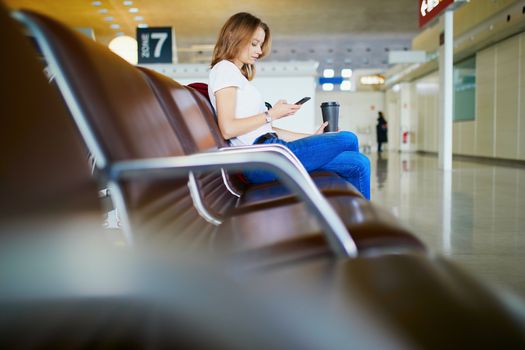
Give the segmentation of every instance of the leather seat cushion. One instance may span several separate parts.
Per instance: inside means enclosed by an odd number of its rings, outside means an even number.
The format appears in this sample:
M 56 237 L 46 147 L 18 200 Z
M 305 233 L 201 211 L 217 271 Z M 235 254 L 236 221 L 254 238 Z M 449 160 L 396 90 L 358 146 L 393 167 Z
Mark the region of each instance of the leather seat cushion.
M 315 217 L 303 202 L 285 205 L 231 216 L 220 226 L 217 234 L 214 239 L 214 245 L 224 249 L 238 252 L 265 249 L 277 249 L 292 242 L 300 247 L 300 240 L 307 240 L 311 246 L 314 241 L 318 246 L 325 246 L 326 242 L 322 230 Z M 328 197 L 330 203 L 342 219 L 355 241 L 360 254 L 371 254 L 375 251 L 390 250 L 394 251 L 413 250 L 424 250 L 424 244 L 400 224 L 398 220 L 387 211 L 360 197 L 342 196 Z M 292 243 L 289 247 L 295 247 Z

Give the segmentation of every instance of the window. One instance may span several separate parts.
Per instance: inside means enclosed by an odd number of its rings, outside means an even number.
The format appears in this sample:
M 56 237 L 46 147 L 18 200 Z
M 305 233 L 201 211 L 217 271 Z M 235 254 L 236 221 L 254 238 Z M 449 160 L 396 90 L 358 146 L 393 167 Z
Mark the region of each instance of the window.
M 476 92 L 476 66 L 475 55 L 454 65 L 454 121 L 466 121 L 475 120 L 475 110 L 476 102 L 475 98 Z

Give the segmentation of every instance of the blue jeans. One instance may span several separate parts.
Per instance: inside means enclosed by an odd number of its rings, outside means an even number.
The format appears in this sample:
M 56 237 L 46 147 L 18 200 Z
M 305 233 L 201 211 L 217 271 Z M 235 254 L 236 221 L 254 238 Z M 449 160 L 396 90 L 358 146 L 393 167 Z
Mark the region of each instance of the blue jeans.
M 276 137 L 267 139 L 263 144 L 281 144 L 287 147 L 296 155 L 308 172 L 311 172 L 316 170 L 329 171 L 337 174 L 356 187 L 362 193 L 365 198 L 370 199 L 370 162 L 368 158 L 359 152 L 358 140 L 356 135 L 350 132 L 342 131 L 341 132 L 320 134 L 307 137 L 294 141 L 288 142 Z M 276 180 L 276 176 L 269 172 L 260 170 L 252 170 L 243 172 L 247 179 L 253 183 L 262 183 Z

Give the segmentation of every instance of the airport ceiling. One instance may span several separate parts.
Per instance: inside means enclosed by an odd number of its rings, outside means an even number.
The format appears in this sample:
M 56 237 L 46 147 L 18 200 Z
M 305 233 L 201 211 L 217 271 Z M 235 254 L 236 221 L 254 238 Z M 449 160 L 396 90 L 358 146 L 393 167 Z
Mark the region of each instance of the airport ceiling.
M 355 69 L 364 68 L 386 68 L 388 51 L 410 49 L 411 40 L 418 32 L 418 0 L 269 0 L 249 1 L 227 0 L 99 0 L 2 0 L 11 8 L 29 8 L 50 15 L 74 27 L 93 28 L 97 41 L 106 44 L 117 35 L 126 34 L 134 37 L 137 24 L 144 23 L 150 26 L 172 26 L 175 31 L 178 61 L 182 63 L 209 63 L 212 49 L 218 31 L 228 17 L 239 11 L 248 11 L 258 16 L 271 27 L 273 36 L 272 53 L 267 60 L 285 61 L 300 60 L 315 60 L 320 62 L 320 68 L 327 67 L 339 68 L 348 67 Z

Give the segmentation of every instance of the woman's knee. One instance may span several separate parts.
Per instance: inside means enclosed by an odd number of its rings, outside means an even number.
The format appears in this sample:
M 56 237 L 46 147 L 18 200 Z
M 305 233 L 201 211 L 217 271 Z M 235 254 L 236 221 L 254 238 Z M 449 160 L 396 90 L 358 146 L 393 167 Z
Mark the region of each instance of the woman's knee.
M 341 131 L 337 134 L 341 140 L 341 142 L 344 142 L 346 146 L 347 145 L 350 150 L 355 151 L 353 150 L 358 150 L 359 146 L 358 145 L 358 140 L 357 136 L 353 133 L 349 131 Z
M 370 172 L 370 160 L 364 155 L 358 152 L 352 151 L 347 151 L 349 152 L 344 152 L 337 157 L 324 168 L 327 170 L 338 172 L 353 172 L 358 171 L 360 174 L 369 176 Z
M 365 175 L 369 175 L 370 174 L 370 170 L 371 164 L 369 158 L 363 154 L 358 152 L 352 152 L 348 155 L 350 156 L 352 160 L 351 162 L 354 166 L 358 168 L 361 174 Z
M 357 155 L 361 165 L 364 170 L 365 168 L 367 172 L 370 173 L 370 169 L 371 165 L 370 160 L 366 155 L 359 153 Z

